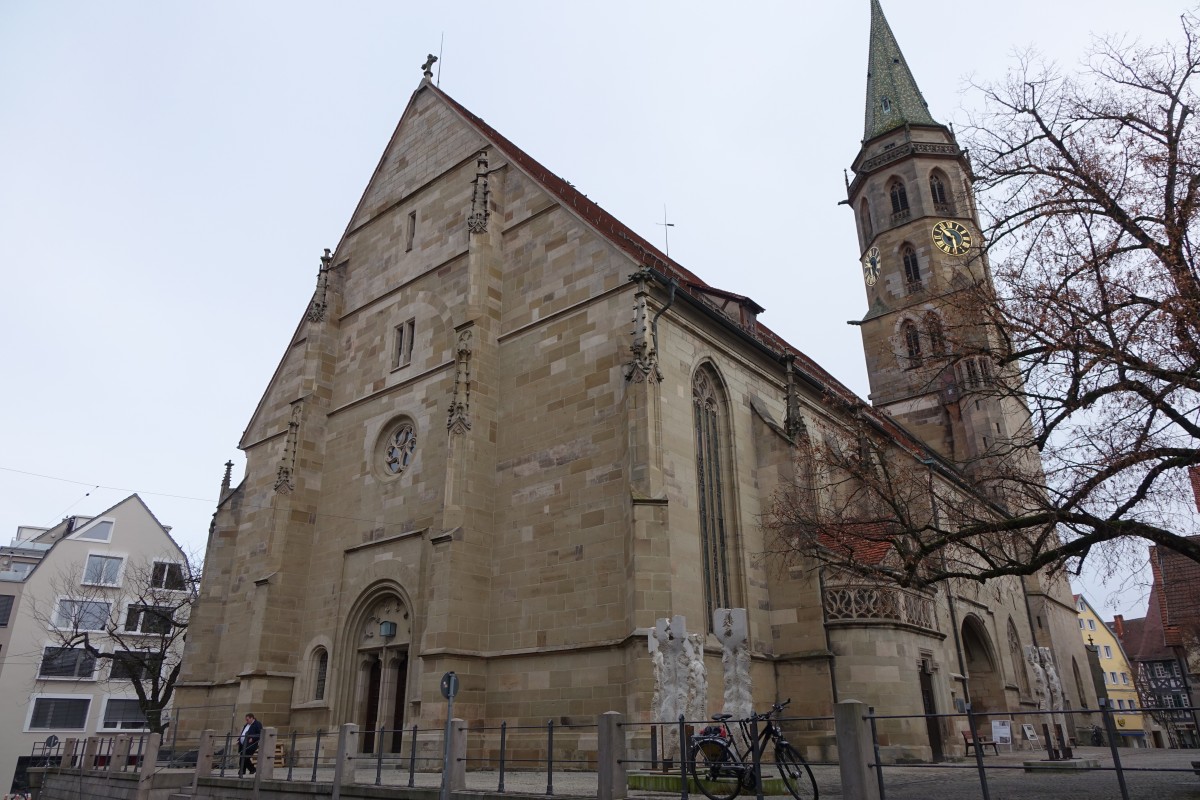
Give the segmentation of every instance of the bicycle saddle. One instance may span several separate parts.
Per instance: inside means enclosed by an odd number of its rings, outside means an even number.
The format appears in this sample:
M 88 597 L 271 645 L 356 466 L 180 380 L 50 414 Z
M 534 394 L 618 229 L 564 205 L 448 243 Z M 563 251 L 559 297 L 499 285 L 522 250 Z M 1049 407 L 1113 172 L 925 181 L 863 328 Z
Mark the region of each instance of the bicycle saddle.
M 720 713 L 712 716 L 712 719 L 719 722 L 731 719 L 734 715 L 727 713 Z

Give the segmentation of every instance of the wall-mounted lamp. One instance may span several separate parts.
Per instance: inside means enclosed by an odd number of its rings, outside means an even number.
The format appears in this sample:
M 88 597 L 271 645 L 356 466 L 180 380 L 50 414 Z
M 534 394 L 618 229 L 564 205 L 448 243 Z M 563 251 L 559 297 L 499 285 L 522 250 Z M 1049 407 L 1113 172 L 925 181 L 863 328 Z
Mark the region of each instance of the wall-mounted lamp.
M 380 621 L 380 637 L 391 639 L 395 637 L 397 633 L 397 624 L 392 621 Z

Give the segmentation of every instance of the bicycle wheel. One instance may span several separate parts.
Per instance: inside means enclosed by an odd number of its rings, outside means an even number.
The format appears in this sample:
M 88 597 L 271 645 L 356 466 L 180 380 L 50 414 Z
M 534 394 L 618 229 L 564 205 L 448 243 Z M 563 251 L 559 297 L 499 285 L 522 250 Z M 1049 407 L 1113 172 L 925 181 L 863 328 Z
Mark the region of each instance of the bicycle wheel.
M 812 771 L 797 750 L 789 744 L 785 743 L 776 746 L 775 756 L 777 765 L 781 776 L 790 793 L 798 800 L 815 800 L 818 796 L 817 786 Z
M 696 741 L 691 748 L 689 766 L 691 774 L 702 793 L 712 800 L 732 800 L 740 793 L 742 768 L 741 764 L 725 742 L 719 739 L 712 738 Z

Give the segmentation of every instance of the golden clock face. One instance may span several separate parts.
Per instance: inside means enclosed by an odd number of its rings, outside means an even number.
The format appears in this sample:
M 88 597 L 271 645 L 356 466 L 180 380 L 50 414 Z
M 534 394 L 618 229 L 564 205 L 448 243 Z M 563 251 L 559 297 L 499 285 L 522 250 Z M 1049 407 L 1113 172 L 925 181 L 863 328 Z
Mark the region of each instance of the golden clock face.
M 880 270 L 880 250 L 876 247 L 872 247 L 866 254 L 863 260 L 863 269 L 865 280 L 868 286 L 872 286 L 876 283 Z
M 932 238 L 936 247 L 946 254 L 957 256 L 964 255 L 971 247 L 973 243 L 970 231 L 963 224 L 954 221 L 944 220 L 939 222 L 933 227 Z

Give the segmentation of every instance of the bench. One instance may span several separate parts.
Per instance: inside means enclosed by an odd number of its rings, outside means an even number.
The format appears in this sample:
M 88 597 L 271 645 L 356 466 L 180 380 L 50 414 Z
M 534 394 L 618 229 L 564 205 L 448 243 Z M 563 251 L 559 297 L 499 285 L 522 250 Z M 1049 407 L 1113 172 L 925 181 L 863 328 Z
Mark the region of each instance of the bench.
M 969 731 L 961 731 L 966 747 L 968 754 L 972 748 L 976 748 L 978 753 L 983 754 L 983 750 L 977 748 L 984 748 L 991 746 L 996 755 L 998 755 L 998 746 L 996 742 L 988 738 L 976 735 Z

